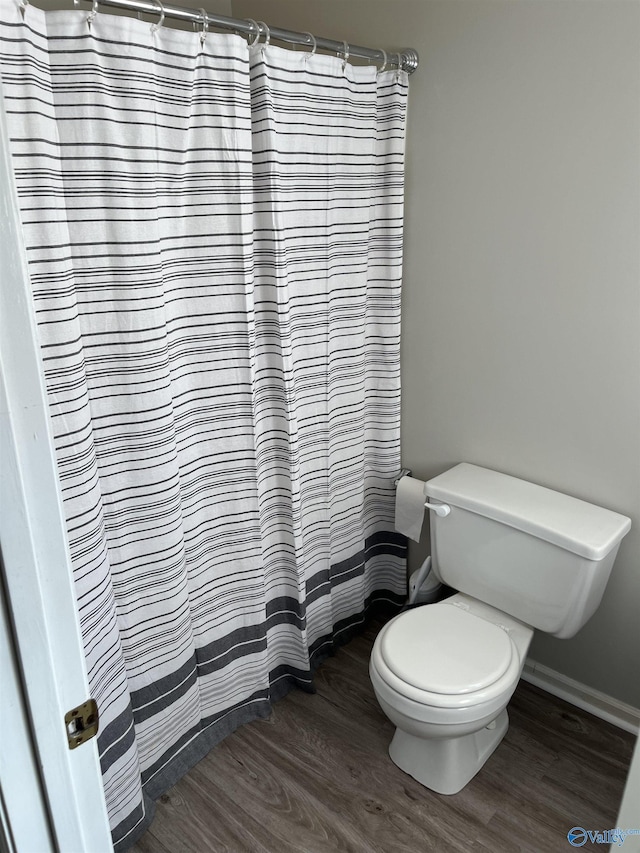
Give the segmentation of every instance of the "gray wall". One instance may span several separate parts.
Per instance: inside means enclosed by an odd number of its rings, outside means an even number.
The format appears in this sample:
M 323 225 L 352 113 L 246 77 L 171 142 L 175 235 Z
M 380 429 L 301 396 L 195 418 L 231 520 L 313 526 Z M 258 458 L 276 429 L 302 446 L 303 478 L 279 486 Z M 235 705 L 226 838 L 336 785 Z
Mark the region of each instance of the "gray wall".
M 533 642 L 531 658 L 619 700 L 640 706 L 638 655 L 640 648 L 640 304 L 640 4 L 623 0 L 521 0 L 232 0 L 233 14 L 370 46 L 418 48 L 421 66 L 411 79 L 407 163 L 405 279 L 403 317 L 403 463 L 424 479 L 463 459 L 517 475 L 630 515 L 635 526 L 623 543 L 600 610 L 574 639 L 561 641 L 540 635 Z M 412 555 L 413 567 L 426 547 L 426 541 Z

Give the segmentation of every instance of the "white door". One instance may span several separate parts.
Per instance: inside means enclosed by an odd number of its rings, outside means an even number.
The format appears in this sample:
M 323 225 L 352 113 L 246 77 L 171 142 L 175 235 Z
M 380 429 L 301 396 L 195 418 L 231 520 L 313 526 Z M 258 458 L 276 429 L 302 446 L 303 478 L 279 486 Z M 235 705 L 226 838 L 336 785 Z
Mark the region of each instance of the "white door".
M 2 821 L 17 852 L 106 853 L 112 849 L 95 738 L 70 751 L 64 721 L 65 713 L 89 699 L 87 680 L 43 383 L 15 188 L 8 150 L 5 115 L 0 92 L 0 367 L 0 538 L 8 615 L 1 628 L 5 688 L 0 695 L 4 746 L 0 753 L 2 786 Z M 36 761 L 40 768 L 36 778 Z

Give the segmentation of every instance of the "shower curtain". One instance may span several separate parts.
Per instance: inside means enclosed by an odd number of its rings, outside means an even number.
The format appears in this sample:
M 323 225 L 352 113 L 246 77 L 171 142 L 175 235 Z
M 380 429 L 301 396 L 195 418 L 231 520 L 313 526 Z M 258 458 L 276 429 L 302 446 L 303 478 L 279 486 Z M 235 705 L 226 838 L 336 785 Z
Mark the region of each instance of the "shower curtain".
M 102 715 L 98 745 L 115 847 L 124 850 L 142 833 L 153 813 L 153 800 L 238 724 L 269 714 L 270 704 L 295 685 L 311 690 L 314 667 L 379 604 L 400 605 L 405 593 L 405 541 L 393 531 L 394 478 L 399 472 L 399 335 L 406 74 L 344 64 L 343 59 L 272 47 L 251 47 L 238 35 L 178 31 L 130 18 L 76 11 L 49 13 L 1 0 L 0 50 L 4 98 L 90 685 Z

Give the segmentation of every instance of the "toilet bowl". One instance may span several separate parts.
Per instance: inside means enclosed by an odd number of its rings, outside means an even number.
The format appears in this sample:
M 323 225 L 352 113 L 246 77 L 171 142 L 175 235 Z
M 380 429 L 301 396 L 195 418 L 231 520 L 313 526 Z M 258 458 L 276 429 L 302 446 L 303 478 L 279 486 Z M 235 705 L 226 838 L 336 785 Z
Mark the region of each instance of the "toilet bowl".
M 370 661 L 370 676 L 379 705 L 397 729 L 389 749 L 390 756 L 396 765 L 430 789 L 443 794 L 458 793 L 477 772 L 500 742 L 508 727 L 507 704 L 518 682 L 532 635 L 532 629 L 497 609 L 462 594 L 457 594 L 443 602 L 423 606 L 397 616 L 382 629 L 375 642 Z

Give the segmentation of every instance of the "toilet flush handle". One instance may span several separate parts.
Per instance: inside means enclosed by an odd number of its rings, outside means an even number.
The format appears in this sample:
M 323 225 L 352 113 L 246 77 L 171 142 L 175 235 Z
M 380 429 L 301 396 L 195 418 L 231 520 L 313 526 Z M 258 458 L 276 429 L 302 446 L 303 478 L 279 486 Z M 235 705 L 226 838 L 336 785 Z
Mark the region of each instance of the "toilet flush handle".
M 445 517 L 451 513 L 451 509 L 448 505 L 444 504 L 433 504 L 427 501 L 424 505 L 427 508 L 434 511 L 439 517 Z

